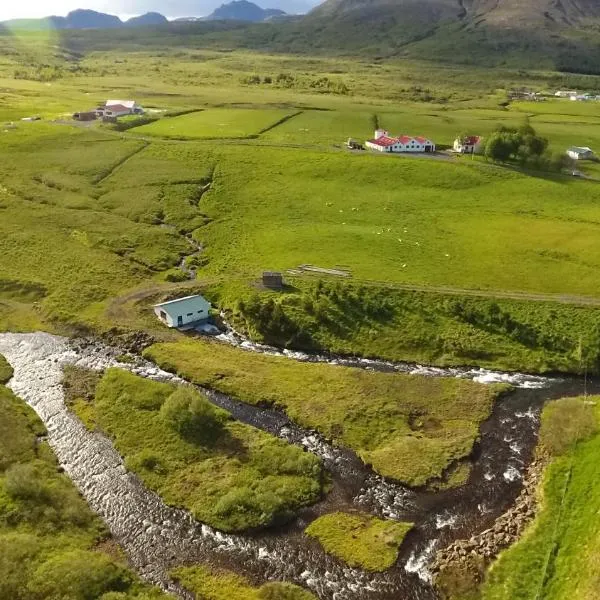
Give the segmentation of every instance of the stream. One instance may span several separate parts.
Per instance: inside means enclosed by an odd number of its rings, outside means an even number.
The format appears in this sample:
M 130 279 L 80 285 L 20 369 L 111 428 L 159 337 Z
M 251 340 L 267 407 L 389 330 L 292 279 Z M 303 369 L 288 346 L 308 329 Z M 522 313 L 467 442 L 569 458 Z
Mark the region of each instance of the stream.
M 507 381 L 518 387 L 496 405 L 490 418 L 483 424 L 481 440 L 474 452 L 474 466 L 468 484 L 456 490 L 435 493 L 412 490 L 379 477 L 350 451 L 333 446 L 316 433 L 298 428 L 280 411 L 249 406 L 224 395 L 207 391 L 210 401 L 231 411 L 234 417 L 287 440 L 321 456 L 333 479 L 333 491 L 321 502 L 300 512 L 297 521 L 283 528 L 246 536 L 221 533 L 194 520 L 186 511 L 166 506 L 157 495 L 146 489 L 135 475 L 127 472 L 113 444 L 102 434 L 89 432 L 66 407 L 61 383 L 63 365 L 70 364 L 98 370 L 115 365 L 151 379 L 184 383 L 181 379 L 140 358 L 133 364 L 120 364 L 117 358 L 123 351 L 91 341 L 73 341 L 44 333 L 24 334 L 0 333 L 0 350 L 16 371 L 8 386 L 36 410 L 48 429 L 48 439 L 61 464 L 92 508 L 103 518 L 141 576 L 184 598 L 192 598 L 169 579 L 168 570 L 174 566 L 201 562 L 232 569 L 258 583 L 268 580 L 289 580 L 308 587 L 322 600 L 435 600 L 427 565 L 436 550 L 456 539 L 470 536 L 484 529 L 513 503 L 520 490 L 522 476 L 533 452 L 541 407 L 548 399 L 582 394 L 582 381 L 577 378 L 555 379 L 463 369 L 434 369 L 374 361 L 293 355 L 300 360 L 322 360 L 366 368 L 412 372 L 437 376 L 466 377 L 479 381 Z M 316 542 L 302 535 L 302 530 L 317 514 L 350 508 L 361 508 L 380 515 L 415 522 L 416 528 L 407 536 L 397 565 L 381 575 L 350 568 L 324 553 Z M 280 352 L 266 347 L 251 348 L 248 341 L 240 340 L 247 350 Z M 588 382 L 589 391 L 600 390 L 598 381 Z

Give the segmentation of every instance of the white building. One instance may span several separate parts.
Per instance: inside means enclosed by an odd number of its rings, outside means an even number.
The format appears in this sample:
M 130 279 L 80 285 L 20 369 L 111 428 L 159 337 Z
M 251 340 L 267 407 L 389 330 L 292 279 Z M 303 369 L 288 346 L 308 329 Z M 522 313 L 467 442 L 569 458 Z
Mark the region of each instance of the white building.
M 592 159 L 594 156 L 594 152 L 588 147 L 572 147 L 567 150 L 567 155 L 574 160 L 581 160 Z
M 108 100 L 105 105 L 107 109 L 116 106 L 123 107 L 129 110 L 129 114 L 144 114 L 144 109 L 133 100 Z
M 211 306 L 209 302 L 200 295 L 193 295 L 158 304 L 154 306 L 154 311 L 158 318 L 166 325 L 171 328 L 178 327 L 183 327 L 190 324 L 200 322 L 208 319 Z
M 483 137 L 477 136 L 468 136 L 464 138 L 457 138 L 454 142 L 453 148 L 455 152 L 463 154 L 477 154 L 481 152 L 482 142 Z
M 560 90 L 556 92 L 555 91 L 555 96 L 561 98 L 566 98 L 574 96 L 577 96 L 578 92 L 575 90 Z
M 408 136 L 390 137 L 387 131 L 380 129 L 376 130 L 374 139 L 369 140 L 365 143 L 366 147 L 380 152 L 397 153 L 428 153 L 435 152 L 435 144 L 430 140 L 424 137 L 412 137 Z

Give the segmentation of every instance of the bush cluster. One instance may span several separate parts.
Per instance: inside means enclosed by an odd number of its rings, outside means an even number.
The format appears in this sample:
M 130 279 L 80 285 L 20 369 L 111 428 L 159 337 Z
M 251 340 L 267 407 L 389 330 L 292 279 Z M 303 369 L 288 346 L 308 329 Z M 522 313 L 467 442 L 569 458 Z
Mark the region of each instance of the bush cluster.
M 160 410 L 161 417 L 167 425 L 176 431 L 183 437 L 193 442 L 205 445 L 214 443 L 223 433 L 225 425 L 230 415 L 226 412 L 215 407 L 205 398 L 191 388 L 179 387 L 166 400 Z
M 559 172 L 570 165 L 570 159 L 563 153 L 549 153 L 548 148 L 548 140 L 538 135 L 534 129 L 528 123 L 519 128 L 509 128 L 502 125 L 488 137 L 485 147 L 485 156 L 489 159 L 500 162 L 512 161 L 522 166 L 535 169 Z

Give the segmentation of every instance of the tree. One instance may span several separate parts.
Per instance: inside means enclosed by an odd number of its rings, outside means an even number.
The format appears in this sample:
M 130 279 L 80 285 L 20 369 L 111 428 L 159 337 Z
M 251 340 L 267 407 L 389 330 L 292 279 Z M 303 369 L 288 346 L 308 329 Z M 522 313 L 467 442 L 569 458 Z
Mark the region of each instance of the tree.
M 495 161 L 505 162 L 510 158 L 514 151 L 514 142 L 512 142 L 508 136 L 511 135 L 503 132 L 494 132 L 488 139 L 485 148 L 485 156 Z
M 228 412 L 214 406 L 205 398 L 191 388 L 182 386 L 170 395 L 161 408 L 160 414 L 165 423 L 182 436 L 197 443 L 206 444 L 214 443 L 223 432 L 225 423 L 230 416 Z

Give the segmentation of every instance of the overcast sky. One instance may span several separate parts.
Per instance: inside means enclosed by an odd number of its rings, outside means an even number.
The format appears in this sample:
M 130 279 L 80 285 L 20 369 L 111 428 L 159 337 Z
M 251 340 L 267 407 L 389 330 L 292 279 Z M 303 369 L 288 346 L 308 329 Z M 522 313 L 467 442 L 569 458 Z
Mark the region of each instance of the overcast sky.
M 64 15 L 70 11 L 79 8 L 85 8 L 118 15 L 137 15 L 152 11 L 159 12 L 169 17 L 192 16 L 204 16 L 228 0 L 23 0 L 19 2 L 14 2 L 7 0 L 0 0 L 0 21 L 15 18 L 22 18 L 41 17 L 51 15 Z M 279 8 L 290 13 L 298 13 L 305 12 L 321 0 L 251 0 L 264 8 Z

